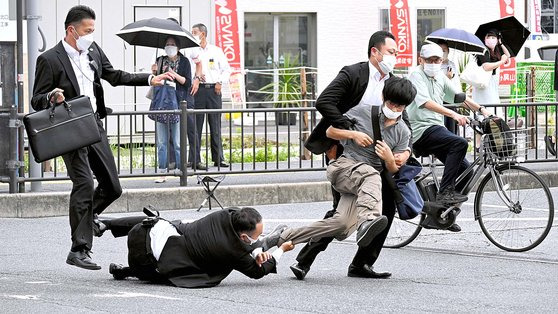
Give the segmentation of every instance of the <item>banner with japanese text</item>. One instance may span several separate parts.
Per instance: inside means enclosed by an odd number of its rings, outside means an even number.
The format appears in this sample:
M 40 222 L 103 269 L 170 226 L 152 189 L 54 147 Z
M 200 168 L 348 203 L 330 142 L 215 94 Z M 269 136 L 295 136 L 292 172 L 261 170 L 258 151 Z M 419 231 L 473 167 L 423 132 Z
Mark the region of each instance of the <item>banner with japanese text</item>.
M 413 58 L 412 40 L 408 1 L 406 0 L 390 0 L 390 27 L 391 33 L 396 37 L 397 48 L 399 53 L 397 59 L 396 67 L 407 67 L 412 66 Z
M 499 81 L 500 85 L 511 85 L 515 84 L 516 80 L 516 63 L 515 58 L 510 58 L 510 62 L 500 67 L 499 77 Z M 514 0 L 500 0 L 500 17 L 503 18 L 509 16 L 513 16 L 515 12 Z
M 242 107 L 244 103 L 244 79 L 241 70 L 240 44 L 239 39 L 239 31 L 237 7 L 236 0 L 215 0 L 215 45 L 221 47 L 228 61 L 232 71 L 229 82 L 229 86 L 231 93 L 231 99 L 234 107 Z

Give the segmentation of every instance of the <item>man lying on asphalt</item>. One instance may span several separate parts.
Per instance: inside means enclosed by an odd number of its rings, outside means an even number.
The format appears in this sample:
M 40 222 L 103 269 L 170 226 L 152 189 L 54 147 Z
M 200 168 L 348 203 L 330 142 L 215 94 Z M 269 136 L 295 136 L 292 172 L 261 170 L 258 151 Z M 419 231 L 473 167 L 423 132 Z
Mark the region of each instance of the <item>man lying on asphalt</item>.
M 122 280 L 128 277 L 135 277 L 139 279 L 159 283 L 164 283 L 187 288 L 199 288 L 216 286 L 234 270 L 238 271 L 253 279 L 258 279 L 270 273 L 276 273 L 276 265 L 282 253 L 294 249 L 292 242 L 285 242 L 272 253 L 264 252 L 276 245 L 280 234 L 286 226 L 279 226 L 271 233 L 260 241 L 258 239 L 262 233 L 263 228 L 262 217 L 255 209 L 246 207 L 241 209 L 231 208 L 212 213 L 196 221 L 189 223 L 178 221 L 169 222 L 158 217 L 128 217 L 109 220 L 96 220 L 95 234 L 99 236 L 106 230 L 110 230 L 115 237 L 128 236 L 128 267 L 111 263 L 109 271 L 115 279 Z M 260 245 L 255 249 L 259 241 Z

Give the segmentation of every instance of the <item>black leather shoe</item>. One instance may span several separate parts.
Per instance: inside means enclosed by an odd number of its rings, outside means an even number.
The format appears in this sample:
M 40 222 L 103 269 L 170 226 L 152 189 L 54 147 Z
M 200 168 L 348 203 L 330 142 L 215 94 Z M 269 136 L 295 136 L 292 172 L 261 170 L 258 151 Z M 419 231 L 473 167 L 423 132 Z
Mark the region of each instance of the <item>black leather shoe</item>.
M 301 266 L 297 263 L 294 264 L 290 266 L 290 268 L 293 273 L 298 280 L 303 280 L 310 269 L 311 268 L 305 268 Z
M 90 270 L 98 270 L 102 267 L 98 265 L 92 261 L 90 255 L 89 251 L 82 250 L 77 252 L 70 251 L 67 257 L 66 263 L 70 265 L 76 266 L 82 268 Z
M 452 189 L 448 188 L 445 189 L 445 190 L 437 194 L 436 198 L 436 202 L 440 204 L 442 204 L 448 206 L 457 204 L 462 203 L 468 200 L 468 197 L 459 193 Z
M 127 277 L 126 276 L 123 272 L 124 266 L 120 264 L 111 263 L 109 266 L 109 273 L 112 274 L 114 279 L 117 280 L 123 280 Z
M 365 247 L 369 245 L 375 237 L 385 229 L 388 223 L 388 220 L 386 216 L 381 216 L 372 220 L 366 221 L 359 226 L 357 233 L 357 245 L 361 247 Z
M 374 271 L 372 266 L 366 265 L 366 264 L 360 267 L 354 266 L 352 263 L 349 267 L 348 272 L 348 277 L 370 278 L 381 279 L 389 278 L 392 274 L 388 272 L 376 272 Z
M 263 251 L 266 251 L 276 246 L 277 246 L 280 236 L 284 230 L 288 228 L 288 226 L 284 224 L 280 224 L 272 231 L 261 239 L 262 243 L 261 244 Z
M 192 168 L 194 169 L 201 170 L 206 170 L 208 169 L 206 165 L 201 163 L 199 163 L 195 165 L 196 166 Z
M 453 232 L 460 232 L 462 230 L 460 226 L 456 223 L 453 224 L 445 230 L 447 230 Z
M 214 165 L 216 167 L 228 168 L 229 166 L 229 164 L 228 164 L 223 161 L 222 161 L 219 163 L 215 162 Z
M 93 232 L 94 236 L 99 237 L 101 237 L 106 230 L 107 230 L 107 226 L 100 220 L 99 219 L 97 214 L 94 214 L 93 223 Z

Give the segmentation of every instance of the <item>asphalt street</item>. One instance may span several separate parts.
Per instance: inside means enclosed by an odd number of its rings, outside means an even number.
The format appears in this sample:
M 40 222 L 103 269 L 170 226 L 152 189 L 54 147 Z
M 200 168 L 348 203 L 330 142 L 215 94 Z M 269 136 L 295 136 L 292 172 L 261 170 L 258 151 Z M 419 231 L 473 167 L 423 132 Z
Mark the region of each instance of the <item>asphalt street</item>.
M 108 272 L 110 262 L 126 263 L 126 238 L 113 239 L 110 233 L 95 239 L 93 259 L 104 267 L 98 271 L 83 270 L 66 264 L 65 259 L 70 246 L 68 217 L 58 217 L 31 219 L 0 219 L 0 301 L 2 313 L 54 313 L 113 312 L 118 313 L 147 312 L 227 313 L 250 312 L 280 313 L 313 312 L 321 313 L 342 312 L 346 313 L 397 312 L 410 313 L 487 312 L 556 313 L 558 309 L 558 235 L 555 218 L 554 228 L 543 243 L 534 249 L 524 253 L 505 252 L 492 245 L 483 235 L 478 224 L 474 221 L 469 202 L 458 219 L 464 231 L 457 233 L 442 231 L 425 231 L 410 245 L 401 249 L 384 249 L 375 266 L 376 270 L 393 272 L 391 279 L 363 279 L 347 277 L 347 268 L 357 247 L 354 236 L 343 242 L 334 242 L 318 258 L 304 281 L 296 280 L 289 268 L 301 246 L 283 255 L 279 262 L 278 273 L 267 276 L 260 280 L 252 280 L 235 271 L 217 287 L 206 289 L 187 289 L 150 284 L 135 280 L 115 281 Z M 282 223 L 298 227 L 321 218 L 331 205 L 327 202 L 255 206 L 264 216 L 265 232 Z M 165 218 L 194 220 L 207 215 L 209 211 L 180 210 L 161 213 Z M 106 216 L 117 217 L 123 214 L 112 214 Z

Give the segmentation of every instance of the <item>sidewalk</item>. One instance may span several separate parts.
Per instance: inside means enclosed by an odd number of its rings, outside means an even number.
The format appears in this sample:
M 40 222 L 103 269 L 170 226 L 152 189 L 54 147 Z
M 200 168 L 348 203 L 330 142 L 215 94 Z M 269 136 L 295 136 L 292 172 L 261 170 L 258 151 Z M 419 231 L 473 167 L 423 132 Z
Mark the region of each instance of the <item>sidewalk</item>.
M 331 194 L 330 185 L 325 176 L 325 171 L 303 171 L 299 172 L 253 174 L 228 174 L 216 191 L 215 195 L 223 206 L 248 206 L 272 204 L 283 204 L 326 201 L 331 200 Z M 123 190 L 123 195 L 104 212 L 111 213 L 134 212 L 141 211 L 144 206 L 150 204 L 161 210 L 172 210 L 198 208 L 206 196 L 206 193 L 201 185 L 197 184 L 197 176 L 188 177 L 188 183 L 186 187 L 180 187 L 179 177 L 168 177 L 167 182 L 159 184 L 154 183 L 154 178 L 124 178 L 120 180 Z M 30 183 L 26 183 L 26 193 L 14 194 L 8 194 L 8 184 L 0 183 L 0 218 L 25 218 L 67 215 L 69 200 L 69 196 L 72 186 L 70 181 L 52 181 L 42 183 L 42 192 L 30 192 Z M 522 164 L 536 171 L 550 187 L 558 186 L 558 172 L 554 163 Z M 558 195 L 552 196 L 558 201 Z M 213 207 L 219 206 L 213 202 Z

